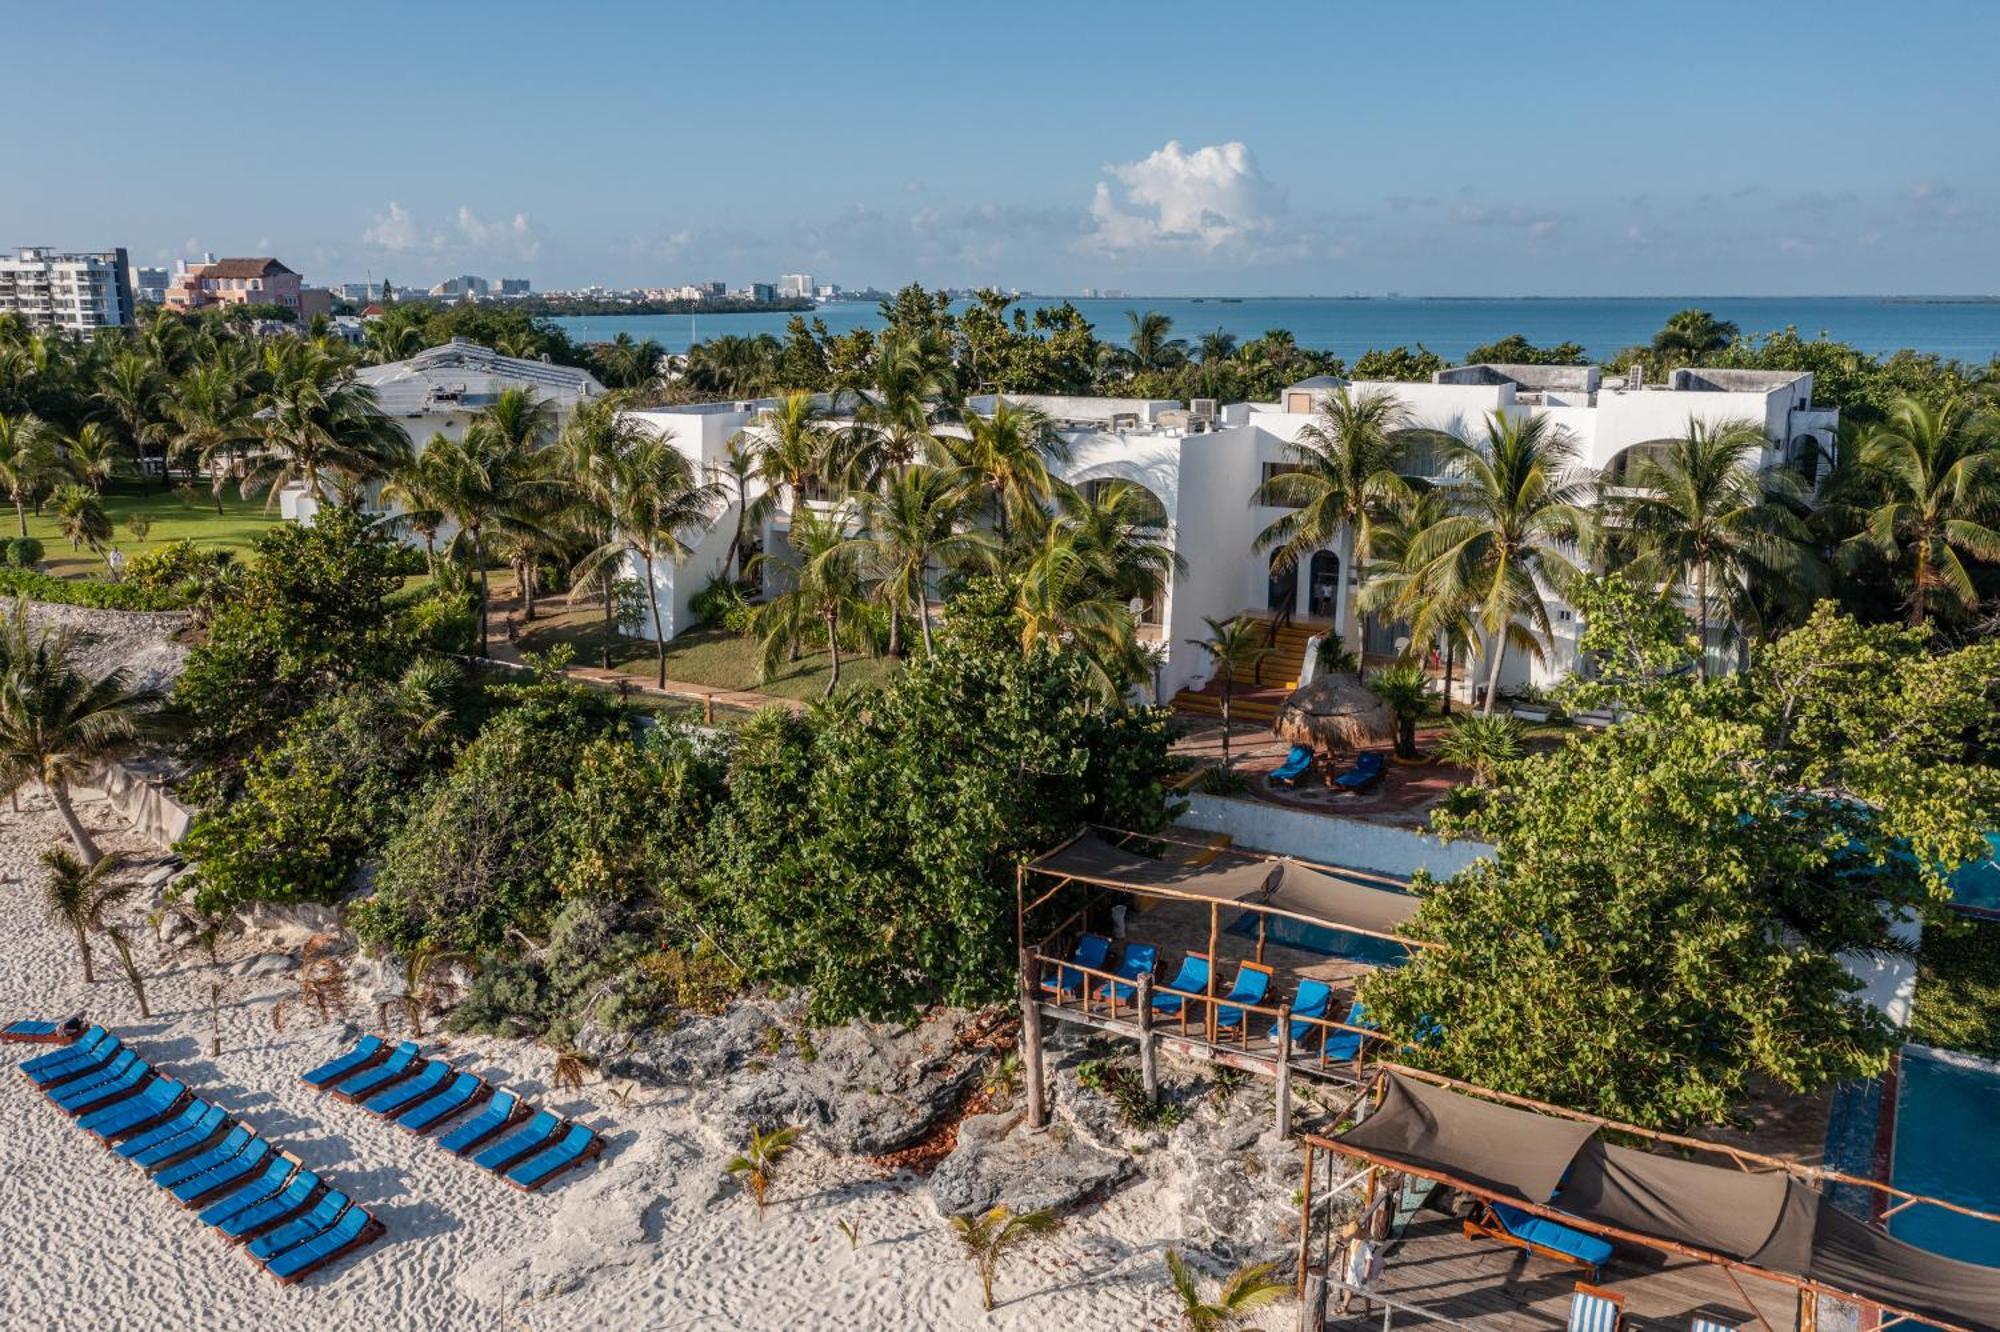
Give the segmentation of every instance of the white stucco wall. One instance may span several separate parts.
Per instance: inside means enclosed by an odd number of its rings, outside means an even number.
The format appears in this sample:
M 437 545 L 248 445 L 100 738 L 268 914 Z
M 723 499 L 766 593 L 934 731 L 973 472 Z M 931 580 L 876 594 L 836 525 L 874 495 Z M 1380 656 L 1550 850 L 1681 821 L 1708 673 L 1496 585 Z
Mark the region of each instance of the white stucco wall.
M 1473 841 L 1446 842 L 1411 829 L 1289 808 L 1263 801 L 1194 793 L 1187 797 L 1190 808 L 1177 820 L 1179 826 L 1200 831 L 1229 833 L 1237 846 L 1407 878 L 1419 870 L 1428 871 L 1434 878 L 1446 878 L 1492 852 L 1493 847 Z

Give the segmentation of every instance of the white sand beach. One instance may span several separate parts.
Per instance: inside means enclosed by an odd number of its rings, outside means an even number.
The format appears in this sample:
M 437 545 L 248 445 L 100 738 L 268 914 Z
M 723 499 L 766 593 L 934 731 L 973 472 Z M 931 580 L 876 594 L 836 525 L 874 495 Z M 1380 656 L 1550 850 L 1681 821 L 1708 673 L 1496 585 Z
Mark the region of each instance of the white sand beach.
M 161 959 L 142 921 L 139 951 L 155 1016 L 144 1020 L 108 948 L 100 948 L 97 984 L 83 984 L 71 937 L 41 919 L 37 856 L 61 831 L 44 796 L 23 792 L 19 814 L 0 806 L 0 903 L 11 925 L 0 938 L 0 1021 L 84 1012 L 329 1179 L 387 1224 L 385 1238 L 287 1289 L 125 1163 L 95 1143 L 12 1069 L 0 1070 L 0 1322 L 15 1328 L 166 1329 L 924 1329 L 1171 1328 L 1179 1321 L 1162 1258 L 1178 1227 L 1161 1189 L 1142 1180 L 1002 1263 L 992 1315 L 980 1311 L 978 1282 L 919 1180 L 804 1147 L 785 1163 L 762 1221 L 720 1169 L 727 1151 L 684 1106 L 642 1089 L 624 1105 L 595 1077 L 580 1096 L 550 1094 L 550 1052 L 521 1042 L 433 1038 L 431 1050 L 604 1132 L 607 1156 L 559 1179 L 546 1194 L 526 1194 L 351 1105 L 314 1093 L 296 1075 L 346 1048 L 358 1030 L 293 1009 L 281 1034 L 271 1024 L 272 1000 L 297 989 L 290 976 L 233 979 L 222 1010 L 222 1055 L 210 1058 L 206 960 L 199 951 Z M 84 811 L 110 847 L 150 857 L 101 802 Z M 1259 1327 L 1290 1327 L 1297 1308 L 1287 1302 L 1267 1312 Z M 263 951 L 247 939 L 226 946 L 224 959 Z M 38 1049 L 14 1044 L 3 1051 L 18 1062 Z M 839 1221 L 858 1232 L 852 1249 Z

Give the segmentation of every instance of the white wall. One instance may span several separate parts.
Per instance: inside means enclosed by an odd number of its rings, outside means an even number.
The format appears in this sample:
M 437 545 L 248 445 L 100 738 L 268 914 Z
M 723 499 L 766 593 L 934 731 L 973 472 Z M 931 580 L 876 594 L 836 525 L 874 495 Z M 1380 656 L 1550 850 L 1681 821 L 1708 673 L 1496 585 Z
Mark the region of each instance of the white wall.
M 1236 846 L 1407 878 L 1419 870 L 1427 870 L 1434 878 L 1447 878 L 1494 850 L 1488 844 L 1466 841 L 1447 843 L 1415 830 L 1289 808 L 1263 801 L 1194 793 L 1188 796 L 1189 808 L 1177 822 L 1179 826 L 1200 831 L 1229 833 Z

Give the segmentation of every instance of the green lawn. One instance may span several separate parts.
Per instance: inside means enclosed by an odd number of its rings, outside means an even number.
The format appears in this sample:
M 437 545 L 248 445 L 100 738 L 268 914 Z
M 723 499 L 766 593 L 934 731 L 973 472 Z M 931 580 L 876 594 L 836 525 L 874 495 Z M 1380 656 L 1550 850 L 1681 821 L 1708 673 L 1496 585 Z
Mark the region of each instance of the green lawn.
M 797 663 L 783 666 L 767 680 L 758 681 L 761 647 L 755 640 L 714 627 L 688 631 L 669 643 L 667 666 L 669 682 L 693 683 L 802 700 L 817 700 L 824 692 L 829 674 L 829 657 L 823 652 L 809 653 Z M 556 621 L 539 623 L 519 638 L 520 648 L 539 652 L 564 641 L 575 647 L 577 665 L 600 666 L 601 630 L 597 623 L 566 614 Z M 842 691 L 884 683 L 901 667 L 894 659 L 843 656 L 840 681 Z M 651 641 L 614 634 L 611 659 L 618 670 L 641 677 L 650 677 L 655 669 L 655 651 Z
M 164 542 L 184 538 L 236 550 L 240 559 L 248 557 L 256 537 L 283 521 L 274 505 L 267 515 L 262 496 L 248 501 L 231 492 L 222 499 L 222 513 L 218 515 L 213 497 L 204 493 L 194 504 L 172 491 L 141 495 L 133 484 L 127 483 L 108 488 L 102 502 L 114 528 L 112 542 L 128 558 Z M 27 515 L 28 534 L 45 545 L 45 571 L 64 577 L 102 577 L 106 571 L 103 559 L 87 550 L 73 551 L 59 532 L 54 517 L 45 509 L 43 516 Z M 152 522 L 144 542 L 135 538 L 126 525 L 129 517 L 143 512 Z M 0 532 L 10 539 L 20 531 L 11 511 L 0 517 Z

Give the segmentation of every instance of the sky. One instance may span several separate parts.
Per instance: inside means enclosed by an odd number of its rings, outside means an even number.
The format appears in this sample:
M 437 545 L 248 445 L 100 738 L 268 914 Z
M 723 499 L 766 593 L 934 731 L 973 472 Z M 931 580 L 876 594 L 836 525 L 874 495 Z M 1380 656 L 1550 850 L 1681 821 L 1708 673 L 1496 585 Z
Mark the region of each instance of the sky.
M 530 277 L 538 288 L 766 280 L 797 270 L 846 286 L 995 285 L 1066 295 L 1090 286 L 1151 295 L 1774 295 L 2000 293 L 2000 5 L 1985 3 L 1520 4 L 1148 3 L 867 4 L 447 3 L 33 5 L 11 0 L 6 17 L 11 132 L 0 165 L 0 244 L 127 249 L 140 264 L 199 254 L 275 254 L 315 282 L 433 283 L 454 273 Z

